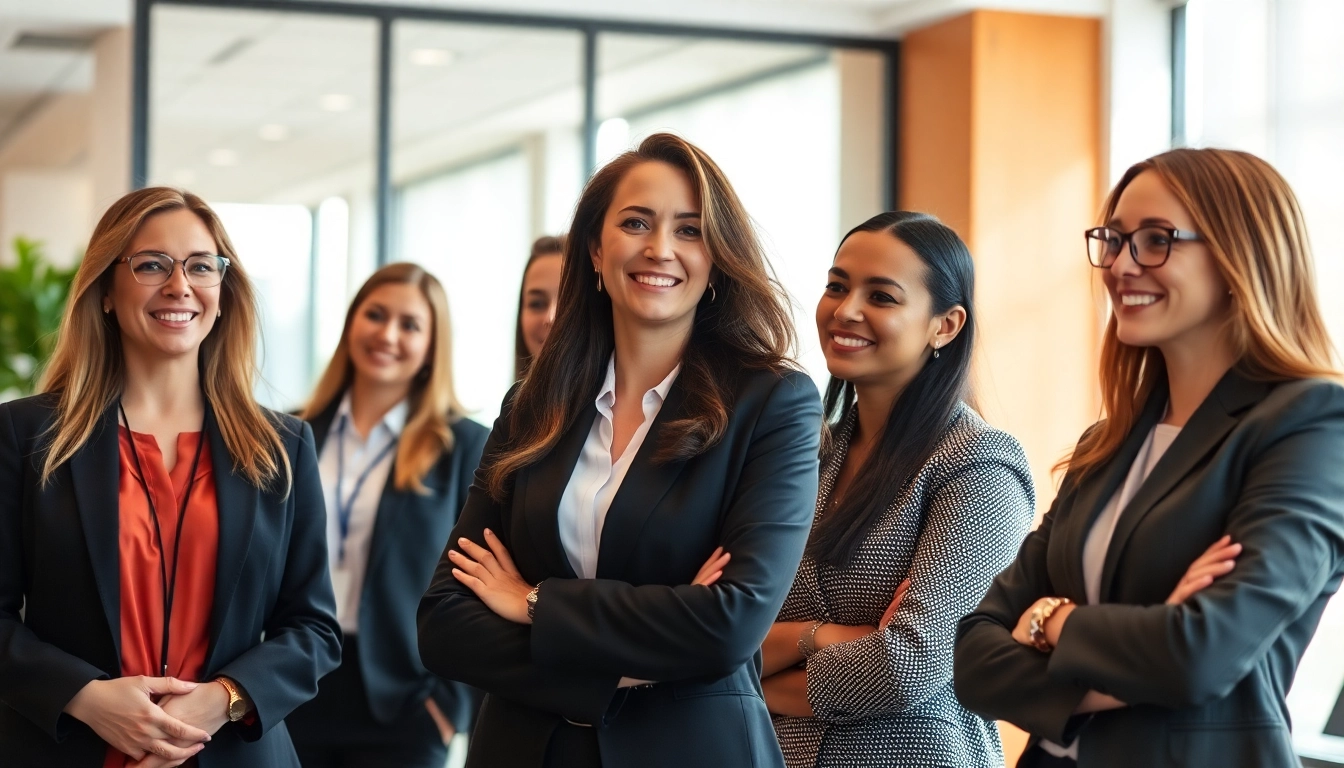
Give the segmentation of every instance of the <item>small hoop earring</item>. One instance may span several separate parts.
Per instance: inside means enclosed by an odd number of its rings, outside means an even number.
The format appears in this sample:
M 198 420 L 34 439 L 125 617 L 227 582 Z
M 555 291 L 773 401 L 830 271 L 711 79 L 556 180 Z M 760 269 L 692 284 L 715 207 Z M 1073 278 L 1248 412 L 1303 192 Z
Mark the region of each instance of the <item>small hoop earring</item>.
M 711 303 L 714 303 L 716 300 L 716 293 L 715 286 L 710 282 L 709 288 L 711 295 Z
M 602 279 L 601 275 L 599 271 L 595 270 L 597 274 L 596 288 L 599 293 L 603 292 L 603 286 Z

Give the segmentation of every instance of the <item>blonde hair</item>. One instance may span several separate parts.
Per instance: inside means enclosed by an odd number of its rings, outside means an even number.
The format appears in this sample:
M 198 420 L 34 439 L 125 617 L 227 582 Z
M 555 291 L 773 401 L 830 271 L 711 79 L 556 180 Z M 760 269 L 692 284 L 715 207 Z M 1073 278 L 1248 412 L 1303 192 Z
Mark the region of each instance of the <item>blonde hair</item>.
M 41 378 L 38 391 L 57 393 L 58 400 L 42 474 L 43 483 L 87 442 L 102 416 L 122 392 L 124 372 L 120 328 L 114 315 L 104 314 L 100 303 L 111 284 L 116 260 L 126 252 L 146 218 L 175 210 L 190 210 L 210 231 L 220 255 L 231 260 L 220 287 L 220 316 L 200 346 L 199 356 L 203 394 L 211 406 L 234 468 L 256 487 L 267 487 L 283 474 L 286 494 L 293 474 L 277 427 L 252 395 L 257 371 L 256 342 L 259 322 L 254 288 L 217 214 L 198 196 L 173 188 L 151 187 L 128 193 L 113 204 L 98 222 L 72 284 L 54 352 Z
M 1311 248 L 1298 202 L 1286 180 L 1264 160 L 1245 152 L 1217 149 L 1176 149 L 1131 166 L 1106 199 L 1102 221 L 1110 221 L 1123 191 L 1141 172 L 1155 172 L 1189 212 L 1232 296 L 1232 309 L 1226 322 L 1238 370 L 1249 377 L 1270 381 L 1319 377 L 1338 378 L 1331 342 L 1317 303 Z M 1116 319 L 1113 314 L 1105 331 L 1100 359 L 1100 380 L 1105 418 L 1081 439 L 1072 457 L 1061 461 L 1058 467 L 1080 475 L 1105 463 L 1118 451 L 1154 389 L 1165 381 L 1166 368 L 1158 348 L 1129 346 L 1118 340 Z
M 412 382 L 409 398 L 410 414 L 401 436 L 395 459 L 394 485 L 398 490 L 428 493 L 423 478 L 443 453 L 453 448 L 453 436 L 449 425 L 464 416 L 464 409 L 456 398 L 452 370 L 452 332 L 446 293 L 437 278 L 417 265 L 403 262 L 387 265 L 372 274 L 359 290 L 349 306 L 338 345 L 301 417 L 310 420 L 330 407 L 349 387 L 353 379 L 354 369 L 349 350 L 349 335 L 356 313 L 372 292 L 383 285 L 404 284 L 417 286 L 431 309 L 431 345 L 428 355 L 427 375 L 418 375 Z

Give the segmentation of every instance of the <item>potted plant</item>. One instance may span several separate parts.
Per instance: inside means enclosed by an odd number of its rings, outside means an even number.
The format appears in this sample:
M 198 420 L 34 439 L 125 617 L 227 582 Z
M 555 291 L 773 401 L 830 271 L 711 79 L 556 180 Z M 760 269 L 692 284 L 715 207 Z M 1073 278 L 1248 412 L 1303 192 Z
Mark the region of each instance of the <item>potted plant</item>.
M 76 267 L 62 269 L 51 264 L 43 254 L 40 242 L 17 236 L 14 242 L 15 260 L 12 264 L 0 267 L 0 401 L 31 394 L 34 390 L 39 369 L 52 350 Z

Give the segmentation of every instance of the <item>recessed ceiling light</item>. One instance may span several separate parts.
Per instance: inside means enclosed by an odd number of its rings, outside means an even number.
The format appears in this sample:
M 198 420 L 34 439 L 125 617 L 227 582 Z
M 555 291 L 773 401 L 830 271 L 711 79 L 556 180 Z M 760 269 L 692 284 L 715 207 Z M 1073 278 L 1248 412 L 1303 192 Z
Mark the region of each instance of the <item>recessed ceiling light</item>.
M 410 51 L 410 61 L 419 66 L 446 66 L 452 63 L 456 57 L 455 53 L 449 49 L 427 48 L 420 48 Z
M 349 111 L 353 106 L 353 99 L 349 94 L 339 93 L 330 93 L 322 96 L 320 100 L 321 108 L 327 111 L 334 112 L 340 112 Z
M 220 148 L 211 151 L 207 158 L 210 165 L 220 167 L 226 167 L 238 165 L 238 153 L 230 149 Z
M 287 126 L 282 124 L 273 123 L 262 125 L 259 129 L 258 134 L 261 139 L 274 142 L 283 141 L 289 137 L 289 130 Z

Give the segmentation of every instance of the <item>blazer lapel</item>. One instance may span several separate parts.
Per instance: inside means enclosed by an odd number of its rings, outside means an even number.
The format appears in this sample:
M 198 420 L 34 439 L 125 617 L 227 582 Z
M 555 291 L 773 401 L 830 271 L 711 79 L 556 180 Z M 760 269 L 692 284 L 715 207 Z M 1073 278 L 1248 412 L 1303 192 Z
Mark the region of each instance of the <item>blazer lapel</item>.
M 314 416 L 309 422 L 310 426 L 313 431 L 315 448 L 316 452 L 320 456 L 331 428 L 335 414 L 342 400 L 338 396 L 320 413 Z
M 234 473 L 231 458 L 220 432 L 212 407 L 207 401 L 206 433 L 210 441 L 212 473 L 215 481 L 218 518 L 218 543 L 216 577 L 209 629 L 209 648 L 206 661 L 206 669 L 216 669 L 213 657 L 232 602 L 236 596 L 238 583 L 247 558 L 258 508 L 261 502 L 259 489 L 245 478 Z
M 1075 600 L 1087 595 L 1082 560 L 1087 536 L 1104 507 L 1108 504 L 1127 475 L 1130 467 L 1142 446 L 1150 429 L 1160 418 L 1169 397 L 1165 385 L 1153 391 L 1141 412 L 1135 425 L 1115 456 L 1097 471 L 1094 481 L 1083 482 L 1077 490 L 1073 506 L 1087 514 L 1072 517 L 1072 525 L 1067 529 L 1066 548 L 1068 555 L 1069 582 Z
M 668 395 L 631 464 L 607 512 L 600 540 L 597 577 L 612 578 L 623 571 L 647 519 L 685 467 L 685 461 L 657 464 L 652 460 L 659 448 L 665 424 L 685 417 L 685 391 L 679 376 L 669 390 Z
M 577 577 L 565 553 L 560 539 L 558 511 L 560 500 L 577 464 L 597 413 L 596 404 L 590 402 L 578 415 L 569 429 L 546 458 L 518 473 L 515 490 L 518 508 L 522 510 L 528 530 L 549 574 L 572 578 Z
M 370 545 L 370 551 L 366 567 L 365 584 L 375 574 L 383 552 L 387 549 L 388 543 L 398 529 L 395 522 L 396 518 L 412 500 L 413 492 L 402 492 L 395 489 L 396 464 L 394 459 L 379 498 Z
M 1104 597 L 1109 593 L 1118 563 L 1127 541 L 1144 517 L 1184 478 L 1211 452 L 1217 448 L 1239 420 L 1240 414 L 1247 407 L 1262 399 L 1271 385 L 1265 382 L 1256 382 L 1246 378 L 1234 369 L 1228 372 L 1199 407 L 1121 513 L 1106 554 L 1099 593 Z M 1148 429 L 1141 431 L 1142 438 L 1146 440 Z M 1136 429 L 1131 439 L 1139 435 L 1141 430 Z M 1125 466 L 1126 472 L 1133 460 L 1133 456 Z
M 70 460 L 74 495 L 88 548 L 100 601 L 115 643 L 116 658 L 121 659 L 120 606 L 119 501 L 120 458 L 118 425 L 115 407 L 108 407 L 88 442 Z

